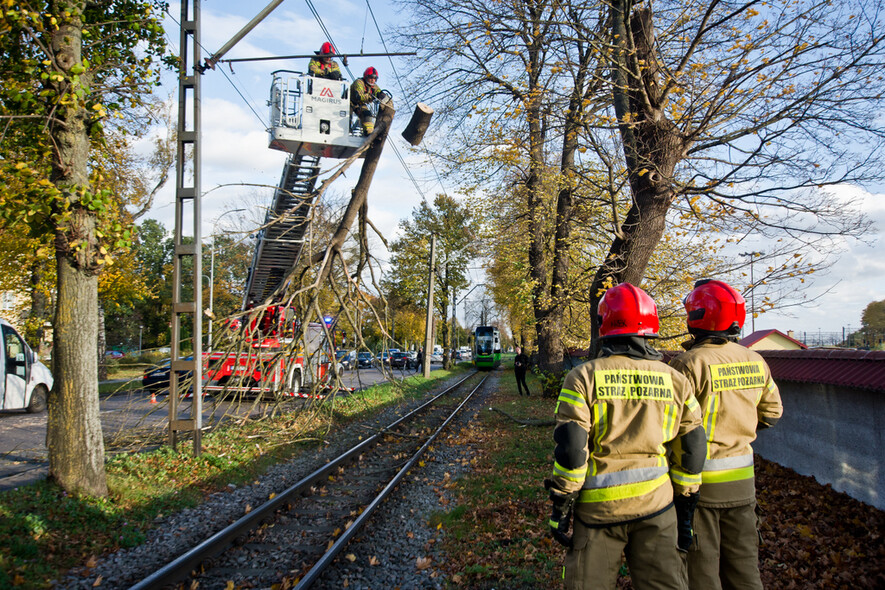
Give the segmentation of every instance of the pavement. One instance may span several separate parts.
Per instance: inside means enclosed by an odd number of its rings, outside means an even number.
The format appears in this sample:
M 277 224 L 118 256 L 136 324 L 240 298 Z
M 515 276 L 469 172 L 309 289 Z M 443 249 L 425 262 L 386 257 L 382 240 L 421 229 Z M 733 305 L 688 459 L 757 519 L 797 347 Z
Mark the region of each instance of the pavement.
M 46 478 L 48 474 L 48 457 L 45 443 L 47 413 L 30 414 L 23 410 L 0 411 L 0 491 L 27 485 Z M 150 394 L 144 390 L 139 389 L 116 394 L 102 395 L 100 402 L 100 413 L 105 440 L 132 438 L 133 433 L 150 433 L 165 432 L 168 422 L 166 395 L 160 393 L 156 403 L 152 403 Z M 342 377 L 345 386 L 356 388 L 369 386 L 385 379 L 379 370 L 373 368 L 346 372 Z M 206 396 L 203 406 L 203 420 L 205 424 L 224 416 L 228 409 L 228 404 L 216 404 L 211 396 Z M 190 400 L 183 400 L 179 408 L 181 418 L 190 418 Z M 127 380 L 110 380 L 101 383 L 125 383 Z M 242 404 L 247 409 L 252 404 Z

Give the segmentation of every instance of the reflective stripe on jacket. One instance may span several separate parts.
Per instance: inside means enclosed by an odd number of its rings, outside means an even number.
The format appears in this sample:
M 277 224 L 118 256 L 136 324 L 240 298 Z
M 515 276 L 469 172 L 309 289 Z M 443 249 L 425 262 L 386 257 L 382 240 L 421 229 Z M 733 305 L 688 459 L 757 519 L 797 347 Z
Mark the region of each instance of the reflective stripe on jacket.
M 673 359 L 670 364 L 693 382 L 703 413 L 703 421 L 707 439 L 707 458 L 702 475 L 700 504 L 715 507 L 735 506 L 752 501 L 755 495 L 752 442 L 756 437 L 757 424 L 774 425 L 783 412 L 778 389 L 764 360 L 759 354 L 736 343 L 716 338 L 709 338 L 696 343 L 692 342 L 688 351 Z
M 673 499 L 673 488 L 670 484 L 669 443 L 676 438 L 701 426 L 700 410 L 691 383 L 679 373 L 659 361 L 613 355 L 588 362 L 574 369 L 566 376 L 556 408 L 557 429 L 575 424 L 587 435 L 581 442 L 583 448 L 559 448 L 578 444 L 577 439 L 559 440 L 557 447 L 564 457 L 584 457 L 584 464 L 566 467 L 555 461 L 552 478 L 554 486 L 565 493 L 580 491 L 575 508 L 575 516 L 590 526 L 613 524 L 647 517 L 666 509 Z M 699 437 L 698 455 L 703 453 L 703 438 Z

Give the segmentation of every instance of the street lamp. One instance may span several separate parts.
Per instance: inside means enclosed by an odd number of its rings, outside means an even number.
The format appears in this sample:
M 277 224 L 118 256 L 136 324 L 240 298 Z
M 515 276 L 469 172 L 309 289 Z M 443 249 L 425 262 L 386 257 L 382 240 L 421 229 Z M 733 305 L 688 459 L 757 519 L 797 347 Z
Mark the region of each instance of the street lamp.
M 215 250 L 216 228 L 220 220 L 227 214 L 245 211 L 247 209 L 241 208 L 226 211 L 220 215 L 216 219 L 213 225 L 211 253 L 210 259 L 209 296 L 209 307 L 208 314 L 209 318 L 208 333 L 208 352 L 212 352 L 213 338 L 213 321 L 215 316 L 214 311 L 214 272 Z
M 750 262 L 751 285 L 750 289 L 751 305 L 751 326 L 752 332 L 755 332 L 755 311 L 754 292 L 755 288 L 754 269 L 754 259 L 756 256 L 760 256 L 764 254 L 763 252 L 747 252 L 743 253 L 740 253 L 739 256 L 748 257 Z

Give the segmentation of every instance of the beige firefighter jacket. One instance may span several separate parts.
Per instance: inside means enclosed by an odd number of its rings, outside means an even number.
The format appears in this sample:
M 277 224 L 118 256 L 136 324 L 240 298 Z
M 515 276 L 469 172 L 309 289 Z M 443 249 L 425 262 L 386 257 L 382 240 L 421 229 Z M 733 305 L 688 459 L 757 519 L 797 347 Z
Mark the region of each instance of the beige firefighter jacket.
M 376 99 L 380 92 L 380 88 L 375 84 L 370 84 L 363 78 L 359 78 L 352 83 L 350 91 L 350 97 L 351 105 L 354 111 Z
M 778 389 L 764 360 L 759 354 L 736 343 L 717 338 L 707 338 L 698 342 L 690 341 L 684 345 L 688 350 L 672 360 L 669 364 L 686 376 L 693 384 L 703 413 L 703 422 L 707 439 L 707 453 L 700 491 L 700 505 L 723 508 L 748 504 L 755 499 L 755 489 L 752 442 L 756 437 L 757 423 L 765 427 L 773 426 L 782 414 L 782 405 Z
M 575 517 L 588 526 L 603 526 L 646 518 L 665 510 L 672 503 L 674 491 L 670 481 L 669 442 L 701 426 L 701 416 L 691 383 L 661 361 L 631 358 L 623 355 L 613 355 L 590 361 L 572 370 L 566 377 L 556 407 L 557 428 L 577 430 L 570 422 L 578 425 L 587 436 L 569 437 L 567 442 L 558 441 L 557 452 L 576 452 L 584 461 L 583 465 L 566 466 L 555 460 L 551 484 L 560 491 L 568 494 L 580 490 L 575 507 Z M 694 437 L 700 447 L 693 450 L 699 458 L 703 456 L 703 436 Z M 561 446 L 582 444 L 584 449 L 560 449 Z
M 343 78 L 338 64 L 334 61 L 330 61 L 329 63 L 323 63 L 321 57 L 315 57 L 310 60 L 308 68 L 308 72 L 311 76 L 320 78 L 336 80 L 342 80 Z

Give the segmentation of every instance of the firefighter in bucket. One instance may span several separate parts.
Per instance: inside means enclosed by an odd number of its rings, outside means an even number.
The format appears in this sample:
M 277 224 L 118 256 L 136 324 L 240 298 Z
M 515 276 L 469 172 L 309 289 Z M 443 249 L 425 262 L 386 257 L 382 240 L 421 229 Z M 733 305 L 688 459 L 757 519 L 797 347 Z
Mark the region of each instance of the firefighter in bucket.
M 377 84 L 378 76 L 378 72 L 376 68 L 370 66 L 364 72 L 362 77 L 353 82 L 350 91 L 350 99 L 352 111 L 359 119 L 365 136 L 371 134 L 374 129 L 375 119 L 375 111 L 371 108 L 373 104 L 381 98 L 381 91 Z

